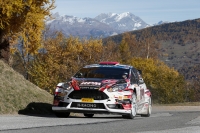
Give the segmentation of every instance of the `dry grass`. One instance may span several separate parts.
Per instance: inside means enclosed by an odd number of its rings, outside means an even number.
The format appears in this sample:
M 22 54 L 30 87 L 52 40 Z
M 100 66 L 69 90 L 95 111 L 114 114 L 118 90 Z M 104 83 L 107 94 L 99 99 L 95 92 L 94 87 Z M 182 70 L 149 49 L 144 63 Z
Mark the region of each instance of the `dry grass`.
M 53 99 L 52 95 L 45 91 L 39 88 L 30 82 L 26 80 L 23 76 L 16 72 L 10 67 L 2 61 L 0 59 L 0 114 L 15 114 L 20 112 L 18 111 L 25 112 L 29 111 L 33 113 L 34 113 L 34 110 L 37 110 L 38 112 L 42 113 L 46 112 L 44 108 L 49 109 L 49 107 Z M 47 105 L 49 106 L 44 106 L 43 109 L 38 109 L 42 106 L 40 105 L 42 104 Z M 34 108 L 30 106 L 31 104 L 32 106 L 34 102 Z M 40 106 L 37 107 L 37 102 Z M 42 112 L 39 111 L 44 111 Z

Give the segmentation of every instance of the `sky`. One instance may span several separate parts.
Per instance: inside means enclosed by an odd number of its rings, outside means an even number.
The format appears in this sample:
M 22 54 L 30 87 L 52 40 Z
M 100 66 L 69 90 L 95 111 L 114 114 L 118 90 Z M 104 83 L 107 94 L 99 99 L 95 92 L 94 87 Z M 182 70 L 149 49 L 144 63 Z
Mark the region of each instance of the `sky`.
M 160 21 L 169 21 L 167 22 L 183 21 L 191 19 L 195 19 L 200 18 L 200 0 L 54 0 L 56 1 L 55 5 L 56 7 L 52 12 L 52 13 L 56 13 L 57 11 L 60 15 L 64 15 L 75 16 L 80 18 L 91 17 L 89 18 L 94 18 L 100 14 L 103 13 L 114 13 L 121 14 L 119 13 L 129 12 L 139 17 L 148 24 L 154 24 L 159 22 Z

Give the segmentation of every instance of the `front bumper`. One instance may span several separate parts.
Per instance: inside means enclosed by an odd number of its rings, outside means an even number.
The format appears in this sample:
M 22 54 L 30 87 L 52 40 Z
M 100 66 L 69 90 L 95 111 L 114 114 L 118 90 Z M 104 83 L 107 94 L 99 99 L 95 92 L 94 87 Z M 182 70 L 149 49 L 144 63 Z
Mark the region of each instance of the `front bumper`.
M 129 102 L 128 104 L 122 103 L 118 103 L 106 100 L 94 100 L 94 102 L 90 103 L 81 102 L 81 100 L 67 100 L 71 102 L 65 103 L 62 105 L 68 105 L 66 106 L 52 106 L 52 110 L 55 112 L 66 112 L 83 113 L 94 113 L 92 114 L 100 113 L 117 114 L 129 114 L 131 113 L 130 106 L 131 106 Z

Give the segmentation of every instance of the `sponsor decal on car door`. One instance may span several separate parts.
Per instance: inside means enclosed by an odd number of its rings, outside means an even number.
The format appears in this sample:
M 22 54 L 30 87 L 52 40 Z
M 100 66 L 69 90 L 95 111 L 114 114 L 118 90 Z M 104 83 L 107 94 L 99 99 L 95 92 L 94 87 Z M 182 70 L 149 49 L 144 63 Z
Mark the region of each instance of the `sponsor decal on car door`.
M 143 102 L 145 100 L 144 95 L 144 88 L 145 90 L 144 86 L 145 87 L 142 83 L 140 86 L 139 84 L 140 90 L 140 101 Z

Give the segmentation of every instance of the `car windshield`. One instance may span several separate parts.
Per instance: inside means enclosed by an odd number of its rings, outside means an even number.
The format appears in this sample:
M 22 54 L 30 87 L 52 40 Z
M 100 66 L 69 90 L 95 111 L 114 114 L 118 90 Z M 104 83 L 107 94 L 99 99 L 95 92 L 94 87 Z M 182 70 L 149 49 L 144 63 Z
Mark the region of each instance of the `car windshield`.
M 91 67 L 89 68 L 83 68 L 77 72 L 74 76 L 74 77 L 79 78 L 96 78 L 111 79 L 123 79 L 123 75 L 126 74 L 128 77 L 129 69 L 116 68 L 110 67 Z

